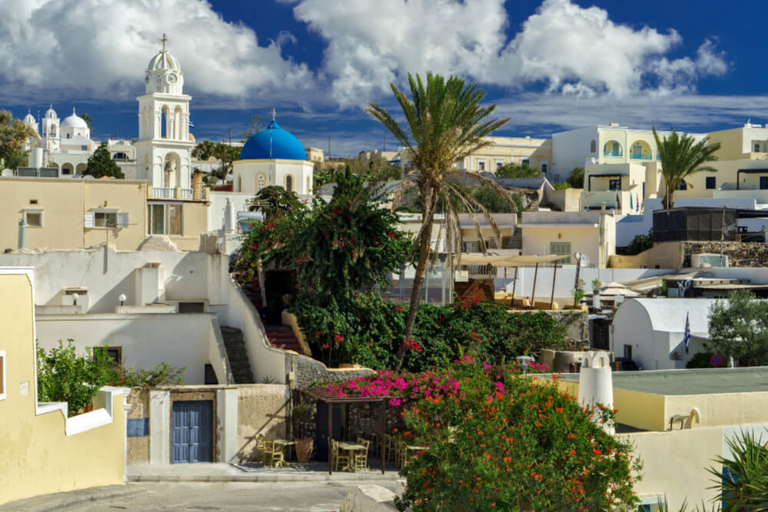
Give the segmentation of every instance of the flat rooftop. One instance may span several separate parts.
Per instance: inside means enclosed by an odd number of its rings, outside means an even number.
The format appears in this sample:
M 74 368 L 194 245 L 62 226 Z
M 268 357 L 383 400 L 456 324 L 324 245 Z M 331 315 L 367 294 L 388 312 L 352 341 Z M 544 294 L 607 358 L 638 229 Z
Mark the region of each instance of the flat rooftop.
M 752 368 L 731 368 L 676 370 L 620 372 L 613 372 L 613 388 L 650 394 L 671 396 L 680 395 L 696 395 L 759 392 L 768 392 L 768 367 L 756 367 Z M 578 374 L 562 374 L 560 379 L 569 382 L 578 382 Z

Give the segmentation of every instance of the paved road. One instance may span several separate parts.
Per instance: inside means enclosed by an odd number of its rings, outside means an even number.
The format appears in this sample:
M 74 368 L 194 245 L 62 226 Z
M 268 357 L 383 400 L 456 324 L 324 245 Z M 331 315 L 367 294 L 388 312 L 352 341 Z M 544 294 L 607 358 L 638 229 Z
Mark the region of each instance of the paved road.
M 147 488 L 147 493 L 84 504 L 80 504 L 68 510 L 76 510 L 84 512 L 117 512 L 121 510 L 149 512 L 162 511 L 212 511 L 216 512 L 269 511 L 312 512 L 338 511 L 344 496 L 359 484 L 380 485 L 396 492 L 402 488 L 396 480 L 378 481 L 352 482 L 250 483 L 151 483 L 128 484 Z

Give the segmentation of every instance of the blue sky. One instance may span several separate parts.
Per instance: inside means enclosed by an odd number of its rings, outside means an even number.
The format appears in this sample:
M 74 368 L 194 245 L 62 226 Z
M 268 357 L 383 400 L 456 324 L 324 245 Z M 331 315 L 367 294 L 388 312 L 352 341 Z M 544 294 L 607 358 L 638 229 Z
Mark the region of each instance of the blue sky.
M 237 138 L 252 114 L 268 117 L 273 106 L 283 127 L 294 132 L 305 144 L 325 148 L 332 137 L 332 153 L 348 155 L 383 146 L 385 131 L 362 112 L 366 101 L 393 105 L 387 86 L 392 80 L 402 86 L 408 72 L 456 73 L 481 84 L 488 92 L 488 101 L 498 105 L 499 114 L 512 119 L 501 135 L 549 136 L 553 132 L 587 124 L 618 122 L 642 129 L 654 125 L 690 131 L 705 131 L 741 125 L 750 117 L 753 123 L 768 124 L 768 104 L 763 67 L 768 4 L 761 2 L 722 2 L 681 0 L 612 1 L 552 0 L 243 0 L 154 0 L 0 0 L 0 105 L 22 118 L 28 107 L 36 115 L 52 103 L 62 117 L 74 106 L 95 118 L 94 137 L 137 136 L 136 97 L 143 93 L 143 69 L 160 46 L 157 41 L 165 31 L 171 39 L 170 50 L 180 61 L 185 74 L 185 92 L 193 95 L 192 114 L 197 140 Z

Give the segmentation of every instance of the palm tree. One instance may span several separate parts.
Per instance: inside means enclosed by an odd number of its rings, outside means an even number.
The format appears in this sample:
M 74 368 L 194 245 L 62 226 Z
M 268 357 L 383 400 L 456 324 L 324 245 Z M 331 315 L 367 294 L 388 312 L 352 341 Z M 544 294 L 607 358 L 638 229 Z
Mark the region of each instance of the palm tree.
M 418 257 L 404 336 L 409 340 L 412 334 L 430 253 L 435 212 L 440 198 L 445 210 L 445 239 L 449 251 L 461 250 L 462 240 L 458 211 L 451 198 L 456 198 L 473 217 L 483 252 L 486 248 L 474 213 L 480 213 L 487 219 L 499 238 L 499 229 L 489 212 L 471 194 L 467 194 L 462 186 L 470 182 L 489 187 L 511 202 L 509 195 L 493 181 L 476 174 L 454 169 L 454 164 L 468 155 L 493 144 L 485 137 L 507 123 L 510 119 L 489 119 L 496 106 L 483 107 L 479 106 L 486 93 L 475 84 L 466 84 L 463 79 L 452 76 L 447 79 L 428 72 L 425 84 L 419 75 L 409 75 L 411 100 L 394 84 L 389 84 L 406 118 L 404 127 L 387 111 L 371 102 L 366 110 L 369 115 L 383 124 L 406 150 L 411 160 L 411 168 L 405 174 L 393 197 L 392 208 L 396 209 L 406 191 L 415 188 L 421 200 L 422 226 L 416 236 L 414 247 Z M 402 344 L 397 353 L 399 370 L 405 357 L 406 346 Z M 443 236 L 441 227 L 438 238 Z
M 664 179 L 665 193 L 662 203 L 666 210 L 674 207 L 674 193 L 685 181 L 687 177 L 695 173 L 704 171 L 709 172 L 717 172 L 716 168 L 704 164 L 718 159 L 713 154 L 720 149 L 721 144 L 719 142 L 709 145 L 708 136 L 696 143 L 693 137 L 687 134 L 680 135 L 673 129 L 670 135 L 661 140 L 658 135 L 655 127 L 653 127 L 653 133 L 658 150 L 659 158 L 662 167 L 661 172 Z
M 214 142 L 207 140 L 203 140 L 195 146 L 192 152 L 192 157 L 202 161 L 208 161 L 212 155 L 213 157 L 216 144 Z
M 93 130 L 93 120 L 89 114 L 85 113 L 81 113 L 80 115 L 79 113 L 79 117 L 85 121 L 89 130 Z
M 722 508 L 724 512 L 748 511 L 761 512 L 768 511 L 768 449 L 765 444 L 765 436 L 763 432 L 751 432 L 743 429 L 732 439 L 725 439 L 731 454 L 730 459 L 721 456 L 716 458 L 717 467 L 707 469 L 714 478 L 715 486 L 712 488 L 720 491 L 714 501 L 724 501 L 728 503 Z

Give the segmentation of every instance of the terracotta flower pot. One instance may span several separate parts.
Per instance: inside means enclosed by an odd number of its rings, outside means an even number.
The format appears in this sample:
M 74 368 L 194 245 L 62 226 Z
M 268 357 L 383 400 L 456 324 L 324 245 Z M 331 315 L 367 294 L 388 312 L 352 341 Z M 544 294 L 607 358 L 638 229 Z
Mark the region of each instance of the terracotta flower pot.
M 308 463 L 311 457 L 313 451 L 313 447 L 314 439 L 310 438 L 306 438 L 304 439 L 297 439 L 295 446 L 296 456 L 299 463 Z

